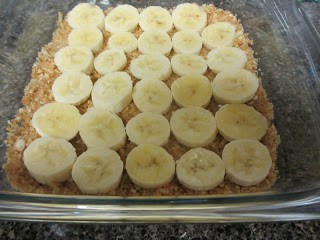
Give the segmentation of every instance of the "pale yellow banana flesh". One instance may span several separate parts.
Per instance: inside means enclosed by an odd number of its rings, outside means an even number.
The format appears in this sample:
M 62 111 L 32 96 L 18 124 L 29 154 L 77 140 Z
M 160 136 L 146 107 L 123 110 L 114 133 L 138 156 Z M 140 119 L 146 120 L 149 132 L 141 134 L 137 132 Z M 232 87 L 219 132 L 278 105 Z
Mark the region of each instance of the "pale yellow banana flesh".
M 172 42 L 173 48 L 176 53 L 196 54 L 199 54 L 202 47 L 202 40 L 198 32 L 189 30 L 184 30 L 186 31 L 180 31 L 174 34 L 172 38 Z
M 69 25 L 73 28 L 86 27 L 96 27 L 100 29 L 102 29 L 104 25 L 104 20 L 105 16 L 102 10 L 99 6 L 93 4 L 85 3 L 80 3 L 71 10 L 68 15 L 68 21 Z
M 266 118 L 252 107 L 248 106 L 244 104 L 227 104 L 219 108 L 215 116 L 217 121 L 217 125 L 219 132 L 227 141 L 231 141 L 239 139 L 251 139 L 260 140 L 264 136 L 266 132 L 268 127 Z
M 242 69 L 234 71 L 226 72 L 222 72 L 217 75 L 212 83 L 213 95 L 216 102 L 220 104 L 235 103 L 245 103 L 253 99 L 258 88 L 259 84 L 259 80 L 256 75 L 246 70 Z
M 209 25 L 203 29 L 202 33 L 201 33 L 204 46 L 208 49 L 214 49 L 214 48 L 226 46 L 231 47 L 236 36 L 235 27 L 231 24 L 227 22 L 218 22 Z
M 92 194 L 106 193 L 118 187 L 120 182 L 123 170 L 123 163 L 119 156 L 115 151 L 104 148 L 90 148 L 85 152 L 80 155 L 76 160 L 73 166 L 72 171 L 72 177 L 74 181 L 79 188 L 83 193 Z
M 214 188 L 220 184 L 224 180 L 225 170 L 224 164 L 220 157 L 215 153 L 206 149 L 202 148 L 196 148 L 190 150 L 181 157 L 177 162 L 176 169 L 177 177 L 180 183 L 186 187 L 192 190 L 201 191 L 210 190 Z
M 204 74 L 207 69 L 207 64 L 204 58 L 201 56 L 194 54 L 175 54 L 171 59 L 171 63 L 173 72 L 180 76 L 181 76 L 189 74 Z
M 94 57 L 90 49 L 90 48 L 85 47 L 81 46 L 69 46 L 62 48 L 57 52 L 56 53 L 54 57 L 54 61 L 56 65 L 61 72 L 74 71 L 79 71 L 83 72 L 87 74 L 90 74 L 93 69 L 93 61 Z
M 175 80 L 171 86 L 172 95 L 177 105 L 183 107 L 207 107 L 210 102 L 212 95 L 212 91 L 210 87 L 211 86 L 209 81 L 206 77 L 202 75 L 198 75 L 194 74 L 195 75 L 185 75 Z
M 102 75 L 104 75 L 113 72 L 120 71 L 126 66 L 127 60 L 126 56 L 123 50 L 115 49 L 109 49 L 100 53 L 94 60 L 94 66 L 97 71 L 98 72 Z
M 60 102 L 70 104 L 77 106 L 87 100 L 90 96 L 93 85 L 91 80 L 89 76 L 81 72 L 67 72 L 62 74 L 57 78 L 55 80 L 52 87 L 52 92 L 54 97 L 57 102 Z
M 238 48 L 232 47 L 220 47 L 218 48 L 213 49 L 215 50 L 210 51 L 207 57 L 208 58 L 207 62 L 209 69 L 216 73 L 225 72 L 235 71 L 245 67 L 247 60 L 246 53 L 242 50 Z
M 94 54 L 95 53 L 97 52 L 101 49 L 103 42 L 103 35 L 101 31 L 97 28 L 91 27 L 82 27 L 80 28 L 74 29 L 69 33 L 68 38 L 68 42 L 70 46 L 82 46 L 90 48 Z
M 171 74 L 172 72 L 171 65 L 169 59 L 164 56 L 160 54 L 146 54 L 144 55 L 140 55 L 139 57 L 132 60 L 129 69 L 133 76 L 139 79 L 158 79 L 163 81 L 167 79 Z
M 32 121 L 32 125 L 40 136 L 45 137 L 47 136 L 52 137 L 61 138 L 66 140 L 70 140 L 75 137 L 78 132 L 79 128 L 79 123 L 80 115 L 79 111 L 75 106 L 63 103 L 53 102 L 55 103 L 49 103 L 39 108 L 33 115 Z
M 79 132 L 82 139 L 87 147 L 107 147 L 111 149 L 117 150 L 124 145 L 126 139 L 126 135 L 124 125 L 120 117 L 113 113 L 100 109 L 93 108 L 81 116 L 80 123 Z
M 226 173 L 229 180 L 237 184 L 244 186 L 250 186 L 258 184 L 264 180 L 268 174 L 270 170 L 272 164 L 272 160 L 269 152 L 266 146 L 256 140 L 246 139 L 239 139 L 231 142 L 224 147 L 222 155 L 222 158 L 225 164 L 226 169 Z
M 172 115 L 170 122 L 171 130 L 175 137 L 177 141 L 184 145 L 195 148 L 196 147 L 202 147 L 207 145 L 213 142 L 216 136 L 217 132 L 216 120 L 210 111 L 204 109 L 199 107 L 191 107 L 187 108 L 182 108 L 175 111 Z
M 131 77 L 125 72 L 113 72 L 107 74 L 101 78 L 98 79 L 95 83 L 92 90 L 92 100 L 94 107 L 99 108 L 110 111 L 116 113 L 121 112 L 124 108 L 128 106 L 132 100 L 132 84 Z
M 134 85 L 132 97 L 134 102 L 138 109 L 142 112 L 150 112 L 163 114 L 167 112 L 171 106 L 172 99 L 172 95 L 170 90 L 167 85 L 163 82 L 158 80 L 147 79 L 145 80 L 141 80 Z
M 146 54 L 169 54 L 172 48 L 172 44 L 171 39 L 168 34 L 163 32 L 157 31 L 147 31 L 142 33 L 138 39 L 138 48 L 141 53 Z
M 147 112 L 143 112 L 130 119 L 126 126 L 126 132 L 130 141 L 138 145 L 141 144 L 152 144 L 156 145 L 161 146 L 165 145 L 168 141 L 170 136 L 170 126 L 168 121 L 163 115 L 155 113 Z
M 135 29 L 139 22 L 139 14 L 138 10 L 134 7 L 130 5 L 124 4 L 125 5 L 120 5 L 115 8 L 110 12 L 107 15 L 105 19 L 105 29 L 111 33 L 120 32 L 131 31 Z
M 56 138 L 48 137 L 40 138 L 33 141 L 25 150 L 23 154 L 23 160 L 26 167 L 31 175 L 40 183 L 50 185 L 54 185 L 65 181 L 69 179 L 71 175 L 72 166 L 76 158 L 76 151 L 72 144 L 65 140 Z
M 149 6 L 141 12 L 140 17 L 139 25 L 143 31 L 147 31 L 154 30 L 164 32 L 168 32 L 173 28 L 173 24 L 171 16 L 167 9 L 165 9 L 159 6 Z
M 172 18 L 175 28 L 180 31 L 183 30 L 191 30 L 199 32 L 206 26 L 207 22 L 207 15 L 201 7 L 200 7 L 196 4 L 186 3 L 184 3 L 179 5 L 173 10 L 172 14 Z
M 138 44 L 137 41 L 136 37 L 130 32 L 118 32 L 113 34 L 112 34 L 110 38 L 108 40 L 108 47 L 111 49 L 117 49 L 122 50 L 127 53 L 129 53 L 137 49 Z
M 143 188 L 156 188 L 167 184 L 171 181 L 174 176 L 175 170 L 175 163 L 171 155 L 164 149 L 158 146 L 150 144 L 143 144 L 134 148 L 128 155 L 126 161 L 126 169 L 129 176 L 132 182 L 139 186 Z

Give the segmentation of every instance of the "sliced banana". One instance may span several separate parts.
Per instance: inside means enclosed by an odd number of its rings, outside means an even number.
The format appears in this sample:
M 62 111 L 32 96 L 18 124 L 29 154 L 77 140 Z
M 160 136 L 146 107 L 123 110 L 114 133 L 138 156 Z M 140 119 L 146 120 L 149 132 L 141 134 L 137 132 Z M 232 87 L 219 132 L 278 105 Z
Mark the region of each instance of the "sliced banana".
M 99 6 L 93 4 L 85 3 L 80 3 L 71 10 L 68 15 L 68 21 L 69 25 L 73 28 L 86 27 L 96 27 L 100 29 L 104 28 L 104 22 L 105 16 L 103 12 Z
M 110 49 L 117 49 L 122 50 L 127 53 L 129 53 L 137 49 L 138 44 L 137 41 L 136 37 L 130 32 L 118 32 L 111 35 L 111 36 L 108 40 L 108 45 Z
M 31 176 L 35 178 L 39 183 L 49 185 L 54 185 L 65 181 L 69 179 L 71 175 L 72 166 L 77 156 L 76 151 L 72 144 L 67 141 L 63 139 L 48 137 L 40 138 L 33 141 L 25 150 L 23 154 L 23 160 L 25 165 Z
M 165 117 L 160 114 L 148 112 L 143 112 L 130 119 L 126 126 L 126 132 L 130 141 L 137 145 L 142 144 L 152 144 L 156 145 L 161 146 L 165 145 L 168 141 L 170 136 L 170 126 L 168 121 Z
M 143 144 L 134 148 L 128 155 L 126 161 L 126 169 L 129 176 L 132 182 L 142 188 L 155 188 L 160 187 L 166 184 L 170 183 L 174 176 L 175 170 L 175 163 L 171 155 L 164 149 L 158 146 L 150 144 Z
M 83 72 L 87 74 L 90 74 L 93 69 L 93 61 L 94 57 L 90 49 L 90 48 L 85 47 L 81 46 L 69 46 L 62 48 L 57 52 L 56 53 L 54 57 L 54 61 L 56 65 L 61 72 L 74 71 L 78 71 Z
M 172 43 L 170 38 L 168 34 L 163 32 L 152 30 L 154 31 L 151 31 L 143 32 L 138 39 L 138 48 L 141 53 L 146 54 L 169 54 L 172 48 Z
M 254 96 L 257 90 L 259 85 L 259 81 L 256 75 L 244 69 L 234 71 L 226 72 L 222 72 L 217 75 L 212 83 L 211 83 L 213 91 L 213 95 L 216 102 L 220 104 L 233 103 L 245 103 L 251 100 Z
M 48 136 L 52 137 L 61 138 L 66 140 L 70 140 L 75 137 L 78 132 L 79 128 L 79 123 L 80 115 L 79 111 L 75 106 L 63 103 L 53 102 L 55 103 L 49 103 L 44 105 L 37 110 L 33 115 L 31 123 L 32 125 L 40 136 L 44 137 Z
M 194 53 L 195 54 L 199 54 L 202 47 L 202 40 L 198 32 L 190 30 L 183 30 L 185 31 L 180 31 L 174 34 L 172 38 L 172 42 L 173 48 L 176 53 L 183 53 L 190 54 Z
M 100 53 L 94 60 L 94 66 L 97 71 L 102 75 L 117 71 L 120 71 L 126 66 L 127 60 L 126 56 L 123 50 L 113 49 L 109 49 Z
M 200 107 L 189 107 L 179 109 L 172 113 L 172 118 L 171 116 L 170 123 L 171 129 L 177 141 L 184 145 L 195 148 L 196 147 L 202 147 L 212 143 L 215 138 L 217 133 L 216 120 L 211 112 Z
M 272 164 L 272 160 L 269 152 L 266 146 L 265 146 L 256 140 L 244 139 L 239 139 L 241 140 L 236 140 L 229 143 L 224 147 L 222 154 L 222 158 L 225 164 L 226 170 L 226 174 L 229 180 L 233 182 L 242 186 L 250 186 L 258 184 L 264 180 L 267 176 L 270 170 Z
M 212 24 L 204 28 L 201 34 L 203 43 L 206 48 L 211 50 L 212 49 L 219 47 L 227 46 L 231 47 L 236 36 L 235 27 L 231 24 L 227 22 L 218 22 L 213 24 Z
M 219 47 L 209 52 L 209 53 L 207 57 L 207 63 L 210 69 L 211 70 L 216 73 L 227 71 L 227 72 L 237 70 L 245 67 L 247 60 L 246 53 L 242 50 L 238 48 L 232 47 Z
M 124 4 L 125 5 L 120 5 L 115 8 L 106 16 L 105 21 L 105 29 L 110 32 L 113 33 L 117 32 L 130 31 L 134 30 L 137 26 L 139 22 L 139 14 L 138 10 L 134 7 L 130 5 Z
M 81 72 L 67 72 L 62 74 L 57 78 L 56 78 L 52 86 L 52 92 L 54 97 L 57 102 L 65 103 L 75 105 L 77 106 L 87 100 L 90 96 L 93 85 L 91 80 L 89 76 Z
M 184 75 L 173 82 L 171 86 L 172 95 L 177 105 L 181 107 L 193 107 L 191 106 L 200 107 L 205 107 L 209 105 L 212 95 L 212 91 L 209 79 L 202 75 Z
M 109 112 L 105 110 L 93 108 L 85 113 L 80 119 L 80 123 L 79 132 L 82 139 L 88 148 L 97 147 L 107 147 L 111 149 L 116 150 L 122 147 L 126 140 L 126 135 L 124 125 L 120 117 L 113 113 Z
M 177 161 L 176 170 L 178 181 L 184 186 L 189 189 L 199 191 L 203 191 L 210 190 L 216 187 L 224 181 L 225 171 L 225 167 L 223 162 L 221 158 L 215 153 L 206 149 L 202 148 L 190 149 L 187 153 L 186 153 Z
M 140 15 L 140 19 L 139 24 L 142 30 L 144 31 L 157 30 L 155 31 L 167 32 L 171 31 L 173 27 L 173 24 L 171 16 L 167 9 L 165 9 L 159 6 L 149 6 L 142 11 Z
M 171 106 L 172 100 L 172 95 L 170 90 L 167 85 L 163 82 L 158 80 L 149 79 L 145 79 L 138 82 L 134 85 L 132 97 L 134 102 L 138 109 L 142 112 L 150 112 L 163 114 L 167 112 Z
M 103 109 L 116 113 L 120 113 L 123 109 L 129 105 L 132 99 L 132 84 L 131 77 L 125 72 L 113 72 L 106 75 L 96 81 L 93 87 L 92 92 L 92 100 L 94 107 Z
M 185 30 L 191 30 L 199 32 L 206 26 L 207 22 L 207 15 L 205 11 L 200 7 L 196 4 L 192 3 L 184 3 L 179 5 L 173 10 L 172 15 L 172 19 L 175 27 L 178 31 Z
M 132 60 L 129 69 L 133 76 L 139 79 L 158 79 L 163 81 L 167 79 L 171 74 L 172 72 L 171 65 L 169 59 L 164 56 L 160 54 L 148 54 L 144 55 L 140 55 L 139 57 Z
M 244 104 L 226 104 L 220 108 L 217 112 L 215 116 L 217 121 L 217 125 L 219 132 L 227 141 L 231 141 L 239 139 L 251 139 L 260 140 L 264 136 L 266 132 L 268 127 L 266 118 L 252 107 Z
M 72 177 L 74 181 L 81 191 L 82 193 L 91 194 L 95 194 L 106 193 L 118 187 L 120 182 L 123 170 L 123 163 L 119 156 L 115 151 L 104 148 L 93 148 L 89 149 L 78 157 L 75 162 L 72 169 Z
M 79 27 L 81 28 L 73 29 L 68 36 L 68 42 L 70 46 L 82 46 L 90 48 L 94 54 L 95 53 L 97 52 L 101 49 L 103 42 L 103 37 L 102 33 L 98 28 L 92 27 Z
M 175 54 L 171 59 L 171 63 L 173 72 L 180 76 L 181 76 L 189 74 L 204 74 L 207 69 L 207 64 L 204 58 L 201 56 L 194 54 Z

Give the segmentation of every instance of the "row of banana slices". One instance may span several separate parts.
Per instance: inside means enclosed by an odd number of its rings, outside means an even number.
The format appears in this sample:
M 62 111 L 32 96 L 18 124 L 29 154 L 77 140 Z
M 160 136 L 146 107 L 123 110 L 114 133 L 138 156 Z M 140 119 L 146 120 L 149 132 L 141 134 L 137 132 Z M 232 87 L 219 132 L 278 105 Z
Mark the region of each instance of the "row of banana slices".
M 209 69 L 215 73 L 218 73 L 228 71 L 235 71 L 244 68 L 247 62 L 247 58 L 245 52 L 239 48 L 231 47 L 219 47 L 209 52 L 207 56 L 207 60 L 202 56 L 192 53 L 178 53 L 173 56 L 170 61 L 167 57 L 161 54 L 142 54 L 131 61 L 129 69 L 133 76 L 139 79 L 144 79 L 148 78 L 161 80 L 163 81 L 170 77 L 172 71 L 178 75 L 181 76 L 189 74 L 204 74 L 209 66 Z M 127 58 L 125 52 L 120 49 L 112 48 L 102 51 L 95 59 L 90 49 L 84 46 L 68 46 L 59 50 L 55 55 L 54 61 L 58 68 L 62 72 L 77 71 L 89 74 L 92 72 L 93 68 L 101 75 L 105 75 L 112 72 L 123 70 L 127 64 Z
M 171 155 L 163 148 L 156 145 L 148 144 L 141 144 L 134 148 L 128 155 L 126 161 L 126 170 L 132 182 L 142 188 L 156 188 L 164 185 L 170 183 L 176 173 L 178 181 L 184 186 L 189 189 L 197 191 L 204 191 L 212 189 L 218 186 L 224 179 L 226 172 L 229 180 L 243 186 L 249 186 L 260 183 L 267 175 L 271 166 L 271 159 L 267 148 L 258 141 L 246 139 L 242 139 L 231 142 L 224 147 L 222 155 L 222 159 L 215 153 L 203 148 L 194 148 L 185 153 L 178 161 L 174 161 Z M 75 148 L 67 141 L 63 139 L 48 137 L 39 138 L 32 142 L 24 152 L 24 162 L 31 175 L 39 182 L 43 184 L 52 185 L 62 182 L 67 181 L 71 175 L 74 181 L 82 192 L 88 194 L 99 194 L 106 193 L 118 187 L 123 173 L 123 162 L 116 151 L 105 148 L 90 148 L 79 156 L 77 157 Z M 253 161 L 249 158 L 258 159 Z
M 69 46 L 61 49 L 55 56 L 55 63 L 62 73 L 55 81 L 51 90 L 57 102 L 44 105 L 35 112 L 32 121 L 32 125 L 41 137 L 30 144 L 24 153 L 23 159 L 31 175 L 40 183 L 52 185 L 70 179 L 70 174 L 82 193 L 96 194 L 108 192 L 118 186 L 123 170 L 123 164 L 119 156 L 115 151 L 124 146 L 128 134 L 129 140 L 137 145 L 129 154 L 126 160 L 126 170 L 133 183 L 144 188 L 153 188 L 161 186 L 171 181 L 175 173 L 180 183 L 191 190 L 209 190 L 222 183 L 226 171 L 230 180 L 240 185 L 249 186 L 261 182 L 267 175 L 271 166 L 271 157 L 266 147 L 259 142 L 267 131 L 267 120 L 253 108 L 243 104 L 252 99 L 259 85 L 258 77 L 243 68 L 248 60 L 241 49 L 230 47 L 235 37 L 235 29 L 230 23 L 218 23 L 210 25 L 203 30 L 201 38 L 198 32 L 206 26 L 206 14 L 201 8 L 191 4 L 180 4 L 167 19 L 162 17 L 166 10 L 159 7 L 149 7 L 138 16 L 140 26 L 145 31 L 138 40 L 129 31 L 135 28 L 132 14 L 136 9 L 128 5 L 119 6 L 110 12 L 105 19 L 106 30 L 113 33 L 108 42 L 109 49 L 101 53 L 94 59 L 93 53 L 100 51 L 103 41 L 101 20 L 99 7 L 88 4 L 79 4 L 68 15 L 68 22 L 74 28 L 68 36 Z M 171 155 L 162 148 L 169 140 L 170 131 L 180 143 L 193 148 L 185 154 L 175 163 Z M 221 159 L 216 153 L 202 148 L 214 140 L 218 131 L 230 143 L 225 146 Z M 142 113 L 134 117 L 124 126 L 122 120 L 115 114 L 120 112 L 133 100 Z M 130 71 L 136 78 L 141 79 L 133 88 L 131 78 L 126 72 L 119 72 L 127 64 L 126 53 L 138 48 L 144 54 L 131 61 Z M 66 140 L 71 140 L 78 132 L 89 149 L 77 158 L 74 147 Z M 171 31 L 172 26 L 167 30 L 161 29 L 171 20 L 179 31 L 172 38 L 173 49 L 178 53 L 170 61 L 163 55 L 171 51 L 171 39 L 165 32 Z M 88 99 L 91 94 L 94 107 L 81 116 L 76 106 Z M 210 111 L 204 109 L 210 102 L 212 95 L 217 103 L 226 104 L 221 107 L 214 117 Z M 173 113 L 170 122 L 162 115 L 169 110 L 173 97 L 178 106 L 183 107 Z M 171 85 L 171 91 L 163 81 L 168 78 L 172 71 L 181 76 Z M 218 74 L 212 84 L 203 74 L 208 65 L 211 70 Z M 206 48 L 213 49 L 208 55 L 208 61 L 197 55 L 202 46 L 202 40 Z M 94 67 L 102 76 L 94 85 L 88 75 Z M 156 54 L 148 52 L 156 44 Z M 148 31 L 157 28 L 157 32 Z M 163 41 L 162 36 L 170 41 Z
M 130 76 L 125 72 L 112 72 L 100 78 L 93 84 L 89 76 L 80 72 L 70 72 L 62 73 L 55 81 L 52 87 L 52 92 L 54 97 L 57 102 L 72 104 L 77 106 L 87 100 L 91 94 L 94 107 L 105 109 L 115 113 L 119 113 L 133 101 L 137 107 L 142 112 L 151 112 L 164 114 L 168 112 L 173 99 L 179 107 L 207 107 L 211 101 L 212 96 L 217 104 L 239 103 L 245 103 L 253 99 L 258 88 L 259 84 L 258 78 L 250 72 L 243 69 L 231 72 L 220 72 L 211 83 L 206 76 L 195 74 L 185 75 L 175 80 L 171 85 L 171 89 L 163 82 L 156 79 L 144 79 L 137 82 L 134 87 Z

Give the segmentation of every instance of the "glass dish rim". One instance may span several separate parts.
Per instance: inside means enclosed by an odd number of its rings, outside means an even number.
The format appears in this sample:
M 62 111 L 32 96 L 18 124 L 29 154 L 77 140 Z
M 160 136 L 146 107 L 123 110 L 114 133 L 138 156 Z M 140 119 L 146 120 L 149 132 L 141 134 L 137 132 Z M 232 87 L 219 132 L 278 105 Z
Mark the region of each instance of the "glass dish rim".
M 26 193 L 4 191 L 0 191 L 0 219 L 9 219 L 37 221 L 87 222 L 91 213 L 96 217 L 89 222 L 141 222 L 136 214 L 134 219 L 127 215 L 125 211 L 149 210 L 149 215 L 144 215 L 143 222 L 163 222 L 167 221 L 174 222 L 195 222 L 221 222 L 266 221 L 320 219 L 320 210 L 317 210 L 320 205 L 320 185 L 303 190 L 287 192 L 280 192 L 272 191 L 244 194 L 217 195 L 175 196 L 139 196 L 135 197 L 103 196 L 62 195 Z M 316 29 L 301 9 L 301 5 L 298 1 L 290 0 L 297 8 L 320 44 L 320 36 Z M 279 209 L 285 209 L 295 215 L 282 214 L 276 215 L 270 210 Z M 254 218 L 250 218 L 243 213 L 243 208 L 246 208 L 258 215 Z M 171 210 L 175 211 L 174 216 L 168 214 L 160 215 L 157 211 L 168 211 Z M 110 211 L 114 211 L 119 214 L 120 218 L 115 220 L 114 216 L 107 215 Z M 223 216 L 213 218 L 205 214 L 213 214 L 222 211 Z M 73 216 L 76 211 L 81 217 L 77 219 Z M 61 210 L 66 210 L 65 214 L 59 214 Z M 180 219 L 178 214 L 186 215 Z M 195 213 L 188 213 L 191 208 Z M 21 211 L 21 214 L 17 214 L 16 211 Z M 236 211 L 239 215 L 232 213 Z M 98 215 L 97 210 L 101 211 Z M 156 211 L 155 214 L 151 211 Z

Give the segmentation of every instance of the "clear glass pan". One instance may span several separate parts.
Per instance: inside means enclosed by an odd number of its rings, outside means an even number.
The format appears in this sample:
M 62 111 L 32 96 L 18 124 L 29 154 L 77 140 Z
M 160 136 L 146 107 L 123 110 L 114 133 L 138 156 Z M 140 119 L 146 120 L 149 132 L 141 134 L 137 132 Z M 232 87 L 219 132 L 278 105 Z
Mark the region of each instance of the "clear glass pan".
M 279 179 L 272 190 L 264 193 L 220 196 L 168 197 L 104 197 L 62 196 L 19 193 L 11 189 L 6 180 L 4 172 L 0 171 L 0 219 L 9 219 L 37 221 L 94 222 L 225 222 L 243 222 L 316 219 L 320 218 L 320 46 L 320 35 L 306 17 L 304 10 L 297 1 L 289 0 L 260 0 L 233 0 L 208 2 L 198 0 L 199 4 L 210 3 L 233 12 L 240 18 L 246 31 L 256 44 L 252 47 L 256 50 L 264 86 L 274 106 L 275 114 L 275 124 L 278 129 L 282 141 L 278 151 L 278 159 Z M 7 120 L 12 119 L 20 106 L 23 90 L 30 78 L 32 65 L 40 48 L 50 41 L 54 30 L 58 12 L 66 13 L 78 2 L 73 0 L 63 1 L 47 1 L 43 0 L 27 1 L 4 0 L 0 2 L 0 141 L 0 164 L 5 162 L 5 145 Z M 142 1 L 131 0 L 125 1 L 102 0 L 97 2 L 102 8 L 127 3 L 139 7 L 145 7 L 151 5 L 160 5 L 169 8 L 184 1 L 179 0 L 174 2 Z

